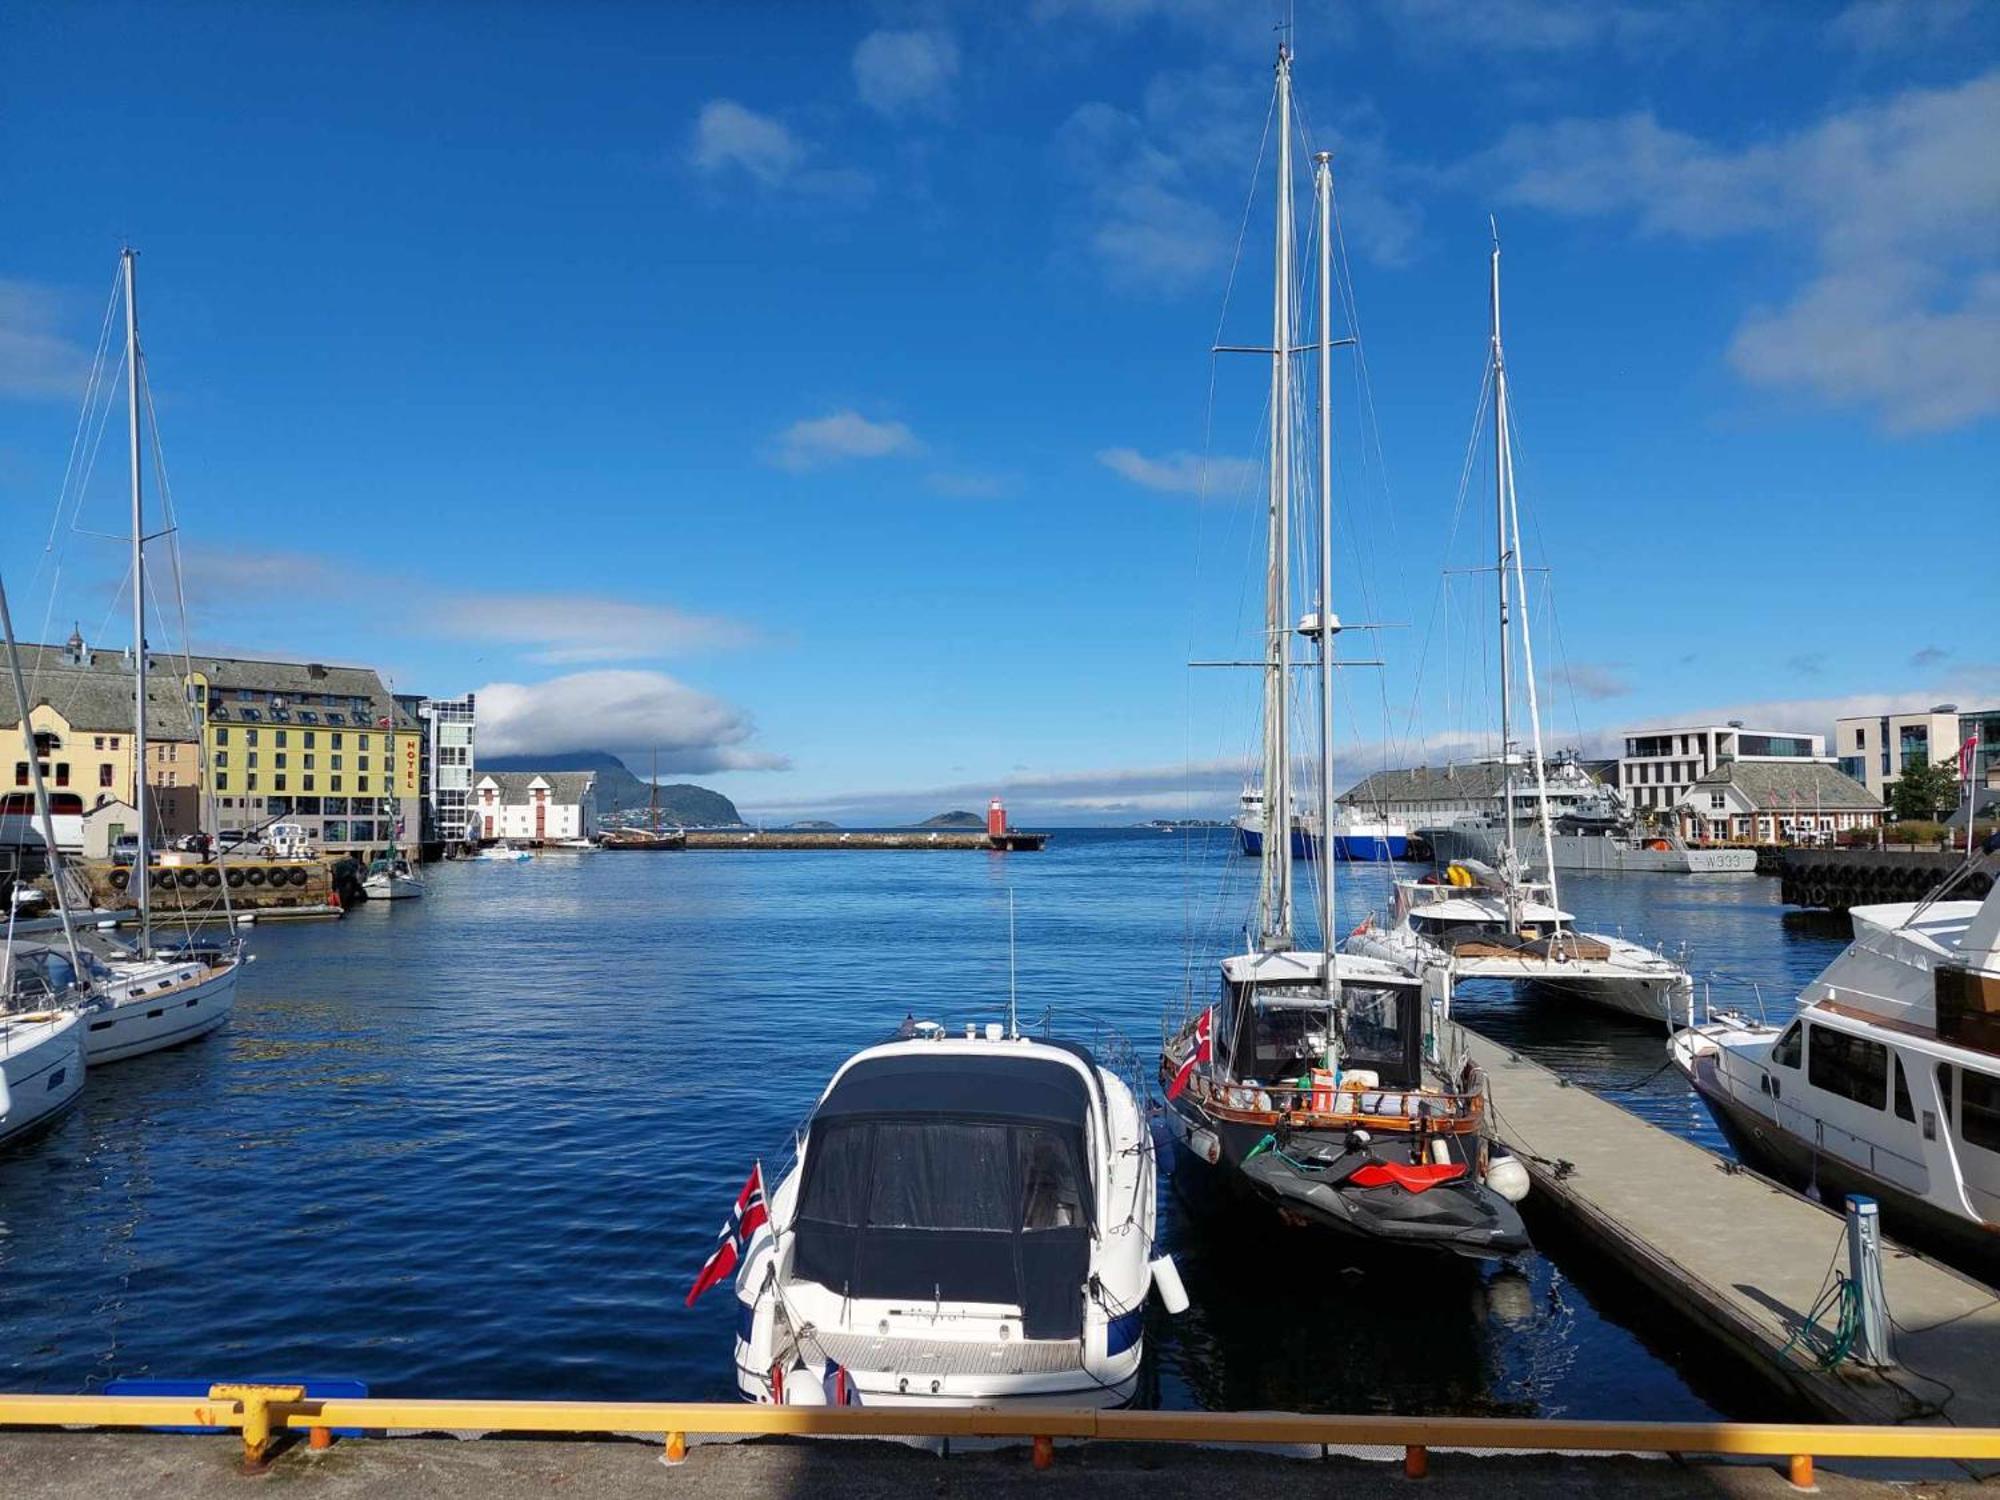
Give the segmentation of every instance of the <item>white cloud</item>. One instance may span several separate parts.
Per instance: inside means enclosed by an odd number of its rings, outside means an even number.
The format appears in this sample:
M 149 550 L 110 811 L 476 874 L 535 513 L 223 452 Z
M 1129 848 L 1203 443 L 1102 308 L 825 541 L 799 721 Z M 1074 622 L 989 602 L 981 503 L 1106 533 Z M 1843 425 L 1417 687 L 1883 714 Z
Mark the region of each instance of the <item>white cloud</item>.
M 873 180 L 858 169 L 814 165 L 817 149 L 779 120 L 728 98 L 706 101 L 698 114 L 688 159 L 703 174 L 717 179 L 739 171 L 761 188 L 808 194 L 825 199 L 859 201 L 872 193 Z
M 1139 486 L 1163 493 L 1188 495 L 1206 499 L 1231 499 L 1243 491 L 1259 473 L 1259 466 L 1252 459 L 1220 456 L 1204 456 L 1180 450 L 1152 458 L 1126 446 L 1103 449 L 1096 456 L 1100 464 Z
M 853 53 L 852 66 L 858 94 L 869 107 L 891 117 L 911 113 L 945 114 L 950 108 L 952 87 L 959 70 L 959 48 L 950 33 L 938 30 L 878 30 L 864 38 Z
M 848 408 L 821 418 L 797 421 L 779 435 L 771 456 L 776 465 L 797 473 L 849 460 L 878 458 L 916 451 L 921 445 L 907 425 L 896 421 L 874 422 Z
M 1517 127 L 1459 174 L 1467 184 L 1499 184 L 1504 200 L 1571 215 L 1629 215 L 1647 232 L 1701 241 L 1755 233 L 1805 245 L 1811 271 L 1787 304 L 1752 312 L 1740 325 L 1728 351 L 1731 364 L 1751 384 L 1808 392 L 1836 406 L 1873 408 L 1890 431 L 1936 431 L 2000 412 L 2000 187 L 2000 69 L 1953 88 L 1916 89 L 1837 113 L 1788 135 L 1734 148 L 1660 125 L 1649 113 Z
M 601 596 L 519 593 L 482 593 L 444 596 L 428 609 L 429 620 L 439 634 L 461 639 L 527 646 L 526 660 L 555 664 L 645 659 L 746 645 L 754 636 L 748 627 L 732 620 L 689 613 L 667 605 L 645 604 Z
M 54 291 L 23 280 L 0 278 L 0 396 L 36 399 L 81 399 L 90 364 L 89 353 L 57 332 L 60 299 Z
M 478 688 L 480 749 L 494 755 L 547 754 L 604 749 L 638 765 L 658 750 L 662 772 L 695 773 L 728 770 L 783 769 L 789 764 L 785 757 L 752 747 L 754 728 L 745 711 L 654 671 L 602 670 L 571 674 L 532 684 L 493 682 Z

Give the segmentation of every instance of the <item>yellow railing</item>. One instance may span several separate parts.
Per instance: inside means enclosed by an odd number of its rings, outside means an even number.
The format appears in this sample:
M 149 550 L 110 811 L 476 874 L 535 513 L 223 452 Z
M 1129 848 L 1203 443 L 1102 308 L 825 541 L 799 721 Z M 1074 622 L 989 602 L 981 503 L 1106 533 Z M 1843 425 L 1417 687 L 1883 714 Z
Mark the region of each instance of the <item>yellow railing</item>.
M 242 1431 L 247 1464 L 262 1463 L 277 1432 L 306 1430 L 314 1447 L 326 1446 L 334 1429 L 525 1434 L 656 1434 L 665 1437 L 670 1462 L 684 1455 L 687 1435 L 1014 1438 L 1032 1440 L 1038 1466 L 1052 1461 L 1054 1439 L 1138 1442 L 1403 1447 L 1407 1474 L 1422 1477 L 1430 1448 L 1701 1455 L 1785 1458 L 1794 1483 L 1810 1484 L 1813 1458 L 1894 1458 L 2000 1462 L 2000 1428 L 1728 1423 L 1622 1422 L 1495 1418 L 998 1408 L 958 1409 L 776 1407 L 744 1404 L 479 1400 L 303 1399 L 300 1386 L 217 1385 L 207 1397 L 0 1395 L 0 1427 L 209 1427 Z

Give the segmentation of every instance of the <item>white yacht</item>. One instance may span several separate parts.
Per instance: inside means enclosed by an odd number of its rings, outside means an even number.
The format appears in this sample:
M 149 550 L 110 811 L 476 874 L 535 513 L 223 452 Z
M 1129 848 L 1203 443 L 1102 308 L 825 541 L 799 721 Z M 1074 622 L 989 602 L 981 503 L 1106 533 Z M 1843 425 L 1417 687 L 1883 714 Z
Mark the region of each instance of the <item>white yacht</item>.
M 1623 938 L 1580 931 L 1558 898 L 1549 769 L 1543 751 L 1518 504 L 1511 453 L 1511 418 L 1500 319 L 1500 253 L 1497 236 L 1491 253 L 1489 369 L 1494 435 L 1496 574 L 1498 586 L 1498 693 L 1502 775 L 1498 858 L 1491 867 L 1467 861 L 1452 865 L 1443 877 L 1398 880 L 1386 920 L 1373 915 L 1343 943 L 1344 951 L 1400 964 L 1423 976 L 1441 975 L 1449 988 L 1464 979 L 1502 979 L 1588 1000 L 1632 1016 L 1669 1023 L 1691 1016 L 1692 982 L 1684 968 L 1666 955 Z M 1530 725 L 1528 791 L 1546 879 L 1530 879 L 1516 839 L 1523 822 L 1519 816 L 1511 723 L 1517 636 Z
M 1829 1194 L 1862 1193 L 1878 1198 L 1890 1223 L 1915 1242 L 1928 1238 L 1961 1253 L 1989 1280 L 2000 1281 L 2000 884 L 1980 900 L 1935 900 L 1853 908 L 1854 942 L 1801 993 L 1799 1012 L 1782 1026 L 1722 1012 L 1673 1036 L 1668 1051 L 1744 1157 L 1784 1178 Z M 1990 848 L 1985 864 L 2000 867 Z
M 86 1075 L 82 1020 L 73 983 L 58 955 L 41 945 L 9 944 L 5 953 L 6 971 L 0 986 L 0 1147 L 52 1124 L 80 1098 Z
M 1157 1278 L 1171 1311 L 1186 1305 L 1170 1261 L 1154 1261 L 1156 1190 L 1152 1135 L 1131 1089 L 1081 1047 L 1011 1035 L 998 1025 L 954 1037 L 923 1023 L 904 1038 L 862 1051 L 836 1073 L 802 1135 L 795 1162 L 771 1195 L 768 1226 L 753 1237 L 737 1274 L 736 1380 L 744 1399 L 764 1403 L 956 1407 L 1027 1403 L 1116 1407 L 1130 1402 L 1139 1381 L 1147 1298 Z
M 362 883 L 363 889 L 370 900 L 417 899 L 425 893 L 425 883 L 415 872 L 407 858 L 392 856 L 373 861 Z

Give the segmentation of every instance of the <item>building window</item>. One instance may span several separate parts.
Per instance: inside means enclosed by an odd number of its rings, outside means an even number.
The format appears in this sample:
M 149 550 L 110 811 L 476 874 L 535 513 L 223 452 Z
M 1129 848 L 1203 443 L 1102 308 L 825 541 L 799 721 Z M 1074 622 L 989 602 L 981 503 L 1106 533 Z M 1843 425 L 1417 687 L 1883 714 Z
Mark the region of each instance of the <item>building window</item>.
M 223 750 L 218 750 L 215 755 L 214 760 L 215 765 L 218 769 L 227 767 L 229 751 Z
M 227 726 L 218 726 L 214 732 L 214 740 L 217 745 L 228 744 L 229 731 Z
M 306 774 L 303 779 L 303 790 L 307 792 L 313 792 L 315 789 L 315 777 L 311 774 Z
M 279 792 L 287 791 L 287 778 L 284 772 L 280 771 L 274 774 L 273 789 Z
M 309 751 L 303 757 L 303 761 L 304 769 L 309 771 L 315 769 L 316 755 Z
M 1821 1026 L 1813 1025 L 1808 1050 L 1808 1077 L 1812 1085 L 1877 1110 L 1886 1107 L 1888 1088 L 1888 1055 L 1885 1045 Z
M 287 730 L 280 729 L 275 732 L 275 744 L 283 748 L 287 743 Z
M 103 787 L 109 787 L 113 785 L 114 767 L 108 763 L 99 765 L 99 773 L 98 786 Z
M 370 761 L 368 756 L 364 753 L 359 757 L 357 769 L 362 772 L 367 772 L 370 768 Z
M 55 767 L 55 782 L 58 787 L 67 787 L 70 783 L 70 764 L 58 762 Z
M 245 740 L 245 744 L 254 746 L 259 743 L 259 731 L 254 728 L 246 729 Z
M 343 780 L 342 775 L 335 774 L 330 778 L 331 790 L 335 792 L 340 792 L 343 788 L 342 784 Z
M 307 731 L 303 733 L 302 737 L 305 748 L 309 750 L 315 748 L 317 736 L 315 732 L 311 731 Z
M 287 765 L 287 753 L 280 751 L 274 755 L 274 766 L 278 769 L 283 770 Z
M 20 786 L 26 786 L 30 784 L 30 770 L 28 762 L 18 762 L 15 768 L 15 785 Z
M 331 747 L 337 751 L 342 748 L 343 736 L 341 732 L 332 732 L 331 737 Z
M 218 771 L 214 778 L 214 784 L 217 792 L 228 791 L 228 776 L 226 772 Z
M 248 752 L 246 756 L 247 766 L 252 769 L 257 768 L 259 763 L 259 753 L 253 750 Z
M 104 735 L 94 736 L 93 743 L 93 748 L 98 751 L 103 751 L 106 747 Z

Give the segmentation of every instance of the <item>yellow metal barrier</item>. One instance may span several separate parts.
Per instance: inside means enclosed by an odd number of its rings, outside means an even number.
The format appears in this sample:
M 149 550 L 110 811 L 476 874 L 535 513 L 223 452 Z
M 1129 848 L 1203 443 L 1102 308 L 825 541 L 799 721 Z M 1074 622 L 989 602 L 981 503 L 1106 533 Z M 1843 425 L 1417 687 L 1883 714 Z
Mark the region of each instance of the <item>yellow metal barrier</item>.
M 217 1386 L 204 1398 L 0 1395 L 0 1426 L 202 1426 L 242 1430 L 248 1461 L 261 1461 L 274 1428 L 311 1431 L 315 1446 L 324 1446 L 333 1428 L 391 1431 L 527 1434 L 645 1434 L 665 1437 L 670 1455 L 684 1454 L 687 1434 L 820 1436 L 1021 1438 L 1033 1442 L 1038 1464 L 1050 1462 L 1054 1438 L 1141 1442 L 1404 1447 L 1406 1473 L 1421 1478 L 1431 1448 L 1769 1457 L 1788 1461 L 1791 1477 L 1809 1484 L 1813 1458 L 1899 1458 L 2000 1462 L 2000 1429 L 1792 1424 L 1627 1422 L 1484 1418 L 999 1408 L 956 1409 L 780 1407 L 740 1404 L 475 1400 L 302 1399 L 299 1386 Z

